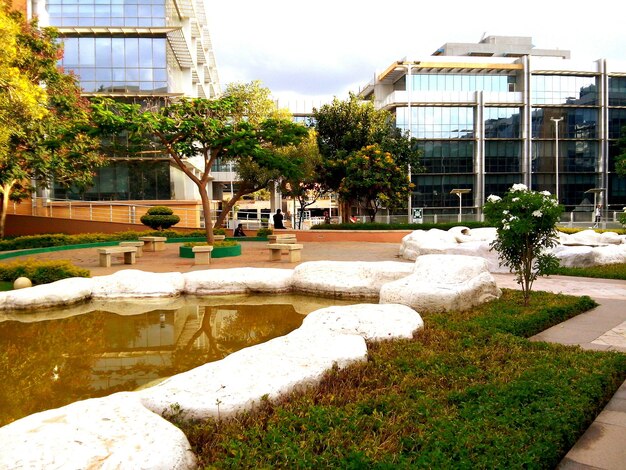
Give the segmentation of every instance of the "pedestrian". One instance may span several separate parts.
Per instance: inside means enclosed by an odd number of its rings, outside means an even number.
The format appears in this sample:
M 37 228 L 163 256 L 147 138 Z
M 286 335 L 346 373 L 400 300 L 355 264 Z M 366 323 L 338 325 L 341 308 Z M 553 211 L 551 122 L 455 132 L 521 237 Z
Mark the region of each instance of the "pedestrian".
M 594 228 L 598 228 L 601 220 L 601 205 L 598 205 L 595 210 L 595 223 L 593 227 Z
M 283 215 L 281 211 L 281 209 L 277 209 L 276 213 L 273 216 L 274 228 L 277 229 L 284 229 L 286 228 L 283 223 Z

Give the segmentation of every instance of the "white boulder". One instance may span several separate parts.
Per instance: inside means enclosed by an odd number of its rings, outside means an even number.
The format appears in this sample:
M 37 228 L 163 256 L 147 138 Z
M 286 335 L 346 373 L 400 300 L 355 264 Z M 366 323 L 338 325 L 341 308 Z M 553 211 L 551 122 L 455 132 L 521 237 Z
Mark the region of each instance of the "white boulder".
M 205 295 L 236 294 L 253 292 L 262 293 L 281 293 L 288 292 L 291 288 L 291 281 L 293 270 L 289 269 L 265 268 L 248 268 L 215 269 L 190 272 L 183 274 L 185 285 L 185 293 L 193 295 Z
M 182 470 L 195 468 L 195 458 L 186 437 L 178 428 L 156 414 L 146 409 L 132 393 L 120 393 L 104 398 L 91 399 L 74 403 L 61 408 L 49 410 L 31 415 L 0 428 L 0 469 L 44 469 L 59 468 L 88 469 L 92 468 L 109 469 L 178 469 Z
M 131 297 L 135 298 L 150 297 L 174 297 L 179 295 L 183 292 L 185 285 L 185 280 L 182 274 L 178 272 L 162 273 L 155 273 L 132 269 L 121 270 L 111 275 L 93 277 L 92 297 L 95 299 L 110 298 L 122 298 Z
M 342 298 L 377 298 L 381 287 L 386 283 L 403 277 L 411 273 L 413 269 L 413 265 L 409 263 L 391 261 L 371 262 L 318 261 L 302 263 L 295 268 L 293 273 L 292 284 L 293 289 L 298 292 L 331 296 Z
M 612 243 L 611 245 L 597 246 L 573 245 L 575 246 L 559 245 L 552 250 L 553 254 L 558 258 L 561 266 L 566 267 L 588 267 L 619 263 L 626 263 L 626 245 L 622 244 L 618 245 Z
M 383 286 L 380 293 L 380 303 L 396 303 L 406 305 L 420 312 L 438 312 L 456 310 L 466 310 L 472 307 L 497 298 L 502 294 L 496 284 L 495 280 L 489 271 L 487 261 L 480 257 L 456 255 L 423 255 L 416 260 L 414 273 L 409 276 Z
M 158 414 L 176 404 L 191 418 L 226 417 L 238 412 L 252 409 L 259 404 L 265 395 L 272 400 L 297 388 L 318 383 L 326 372 L 334 366 L 344 367 L 354 362 L 366 360 L 367 350 L 364 338 L 356 335 L 340 335 L 322 331 L 317 334 L 296 330 L 288 335 L 273 339 L 265 343 L 238 351 L 219 361 L 206 364 L 184 373 L 179 374 L 153 387 L 137 392 L 145 406 Z
M 28 288 L 4 292 L 0 293 L 0 308 L 10 310 L 36 309 L 57 306 L 71 305 L 89 299 L 92 294 L 93 279 L 78 277 L 59 280 L 48 284 L 44 284 Z
M 304 331 L 314 331 L 327 330 L 334 333 L 345 334 L 355 334 L 361 336 L 367 340 L 374 341 L 384 340 L 392 338 L 411 338 L 414 332 L 422 328 L 424 323 L 420 315 L 414 310 L 404 305 L 390 304 L 358 304 L 347 306 L 333 306 L 318 310 L 309 314 L 304 320 L 299 330 Z

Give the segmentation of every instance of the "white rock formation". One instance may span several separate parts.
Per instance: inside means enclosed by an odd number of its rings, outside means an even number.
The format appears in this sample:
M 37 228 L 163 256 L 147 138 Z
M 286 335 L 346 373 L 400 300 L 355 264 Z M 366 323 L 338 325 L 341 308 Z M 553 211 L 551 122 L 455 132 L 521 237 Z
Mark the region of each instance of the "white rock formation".
M 508 268 L 500 265 L 497 251 L 491 249 L 490 244 L 496 237 L 496 228 L 488 228 L 470 229 L 466 227 L 458 226 L 446 231 L 432 229 L 427 231 L 417 230 L 405 236 L 402 241 L 399 252 L 401 257 L 405 259 L 414 260 L 423 255 L 430 254 L 462 255 L 479 256 L 487 260 L 490 272 L 509 272 Z M 571 235 L 559 232 L 559 244 L 552 251 L 561 262 L 561 266 L 572 267 L 586 267 L 607 264 L 626 262 L 626 236 L 610 232 L 598 233 L 592 230 L 585 230 Z
M 181 431 L 163 418 L 145 408 L 134 393 L 120 393 L 104 398 L 84 400 L 61 408 L 49 410 L 31 415 L 0 428 L 0 468 L 7 469 L 97 469 L 195 469 L 195 459 L 187 439 Z
M 185 286 L 185 281 L 183 276 L 180 272 L 160 273 L 155 273 L 132 269 L 127 269 L 118 271 L 114 274 L 103 276 L 98 276 L 93 278 L 92 298 L 96 299 L 111 298 L 124 298 L 131 297 L 135 298 L 150 297 L 174 297 L 182 294 Z
M 185 282 L 185 293 L 193 295 L 212 295 L 246 293 L 252 292 L 259 293 L 283 293 L 291 290 L 291 281 L 293 270 L 289 269 L 265 268 L 248 268 L 216 269 L 188 272 L 183 274 Z
M 13 310 L 33 309 L 74 304 L 85 300 L 91 298 L 93 286 L 93 279 L 89 278 L 69 278 L 46 284 L 40 285 L 28 288 L 4 292 L 0 292 L 0 309 Z
M 345 298 L 377 298 L 381 287 L 386 283 L 403 277 L 411 273 L 414 265 L 408 263 L 391 261 L 373 262 L 313 261 L 300 264 L 294 270 L 292 280 L 292 288 L 297 292 Z
M 476 305 L 498 298 L 501 292 L 489 270 L 487 261 L 480 257 L 476 257 L 456 255 L 423 255 L 416 260 L 414 273 L 404 278 L 385 284 L 380 291 L 380 303 L 397 303 L 409 306 L 420 312 L 438 312 L 456 310 L 466 310 Z
M 335 306 L 324 308 L 311 313 L 303 321 L 300 331 L 304 331 L 325 329 L 334 333 L 358 335 L 369 341 L 378 341 L 393 338 L 411 338 L 414 332 L 422 328 L 424 323 L 420 315 L 414 310 L 404 305 L 392 304 L 358 304 L 339 307 Z

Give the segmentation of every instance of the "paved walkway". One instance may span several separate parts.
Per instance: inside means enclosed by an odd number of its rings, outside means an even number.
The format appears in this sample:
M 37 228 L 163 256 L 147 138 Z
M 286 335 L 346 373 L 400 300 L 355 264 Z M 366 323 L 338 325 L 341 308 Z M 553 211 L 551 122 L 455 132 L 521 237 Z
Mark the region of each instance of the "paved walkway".
M 532 289 L 576 295 L 588 295 L 600 303 L 599 307 L 553 327 L 530 339 L 570 345 L 578 345 L 585 349 L 618 351 L 626 353 L 626 281 L 602 280 L 561 276 L 537 279 Z M 586 432 L 564 458 L 558 468 L 564 470 L 593 469 L 626 470 L 626 381 Z M 95 248 L 53 252 L 34 255 L 37 259 L 69 259 L 76 265 L 90 270 L 93 276 L 110 274 L 119 270 L 131 268 L 154 272 L 187 271 L 206 269 L 206 266 L 195 266 L 192 259 L 180 258 L 178 254 L 178 244 L 167 244 L 164 252 L 146 253 L 132 266 L 122 264 L 120 259 L 108 269 L 98 266 L 98 255 Z M 404 261 L 398 258 L 398 243 L 318 242 L 305 242 L 301 262 L 321 260 Z M 243 267 L 268 267 L 289 269 L 300 263 L 290 263 L 285 259 L 279 262 L 269 260 L 269 254 L 264 242 L 242 242 L 242 256 L 237 257 L 213 259 L 208 269 Z M 517 288 L 513 275 L 496 273 L 495 278 L 500 287 Z M 15 257 L 1 262 L 11 262 Z

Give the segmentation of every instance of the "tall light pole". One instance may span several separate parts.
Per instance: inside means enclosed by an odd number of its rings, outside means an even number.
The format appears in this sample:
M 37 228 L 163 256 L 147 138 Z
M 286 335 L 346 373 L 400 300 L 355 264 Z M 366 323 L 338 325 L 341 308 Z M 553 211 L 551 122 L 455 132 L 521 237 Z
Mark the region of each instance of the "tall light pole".
M 471 189 L 452 189 L 449 194 L 456 194 L 459 198 L 459 207 L 458 222 L 461 223 L 462 221 L 462 195 L 465 194 L 469 194 L 471 191 Z
M 559 124 L 563 119 L 563 117 L 557 118 L 551 117 L 553 118 L 549 118 L 554 122 L 555 126 L 555 174 L 556 192 L 555 190 L 556 201 L 559 202 Z

